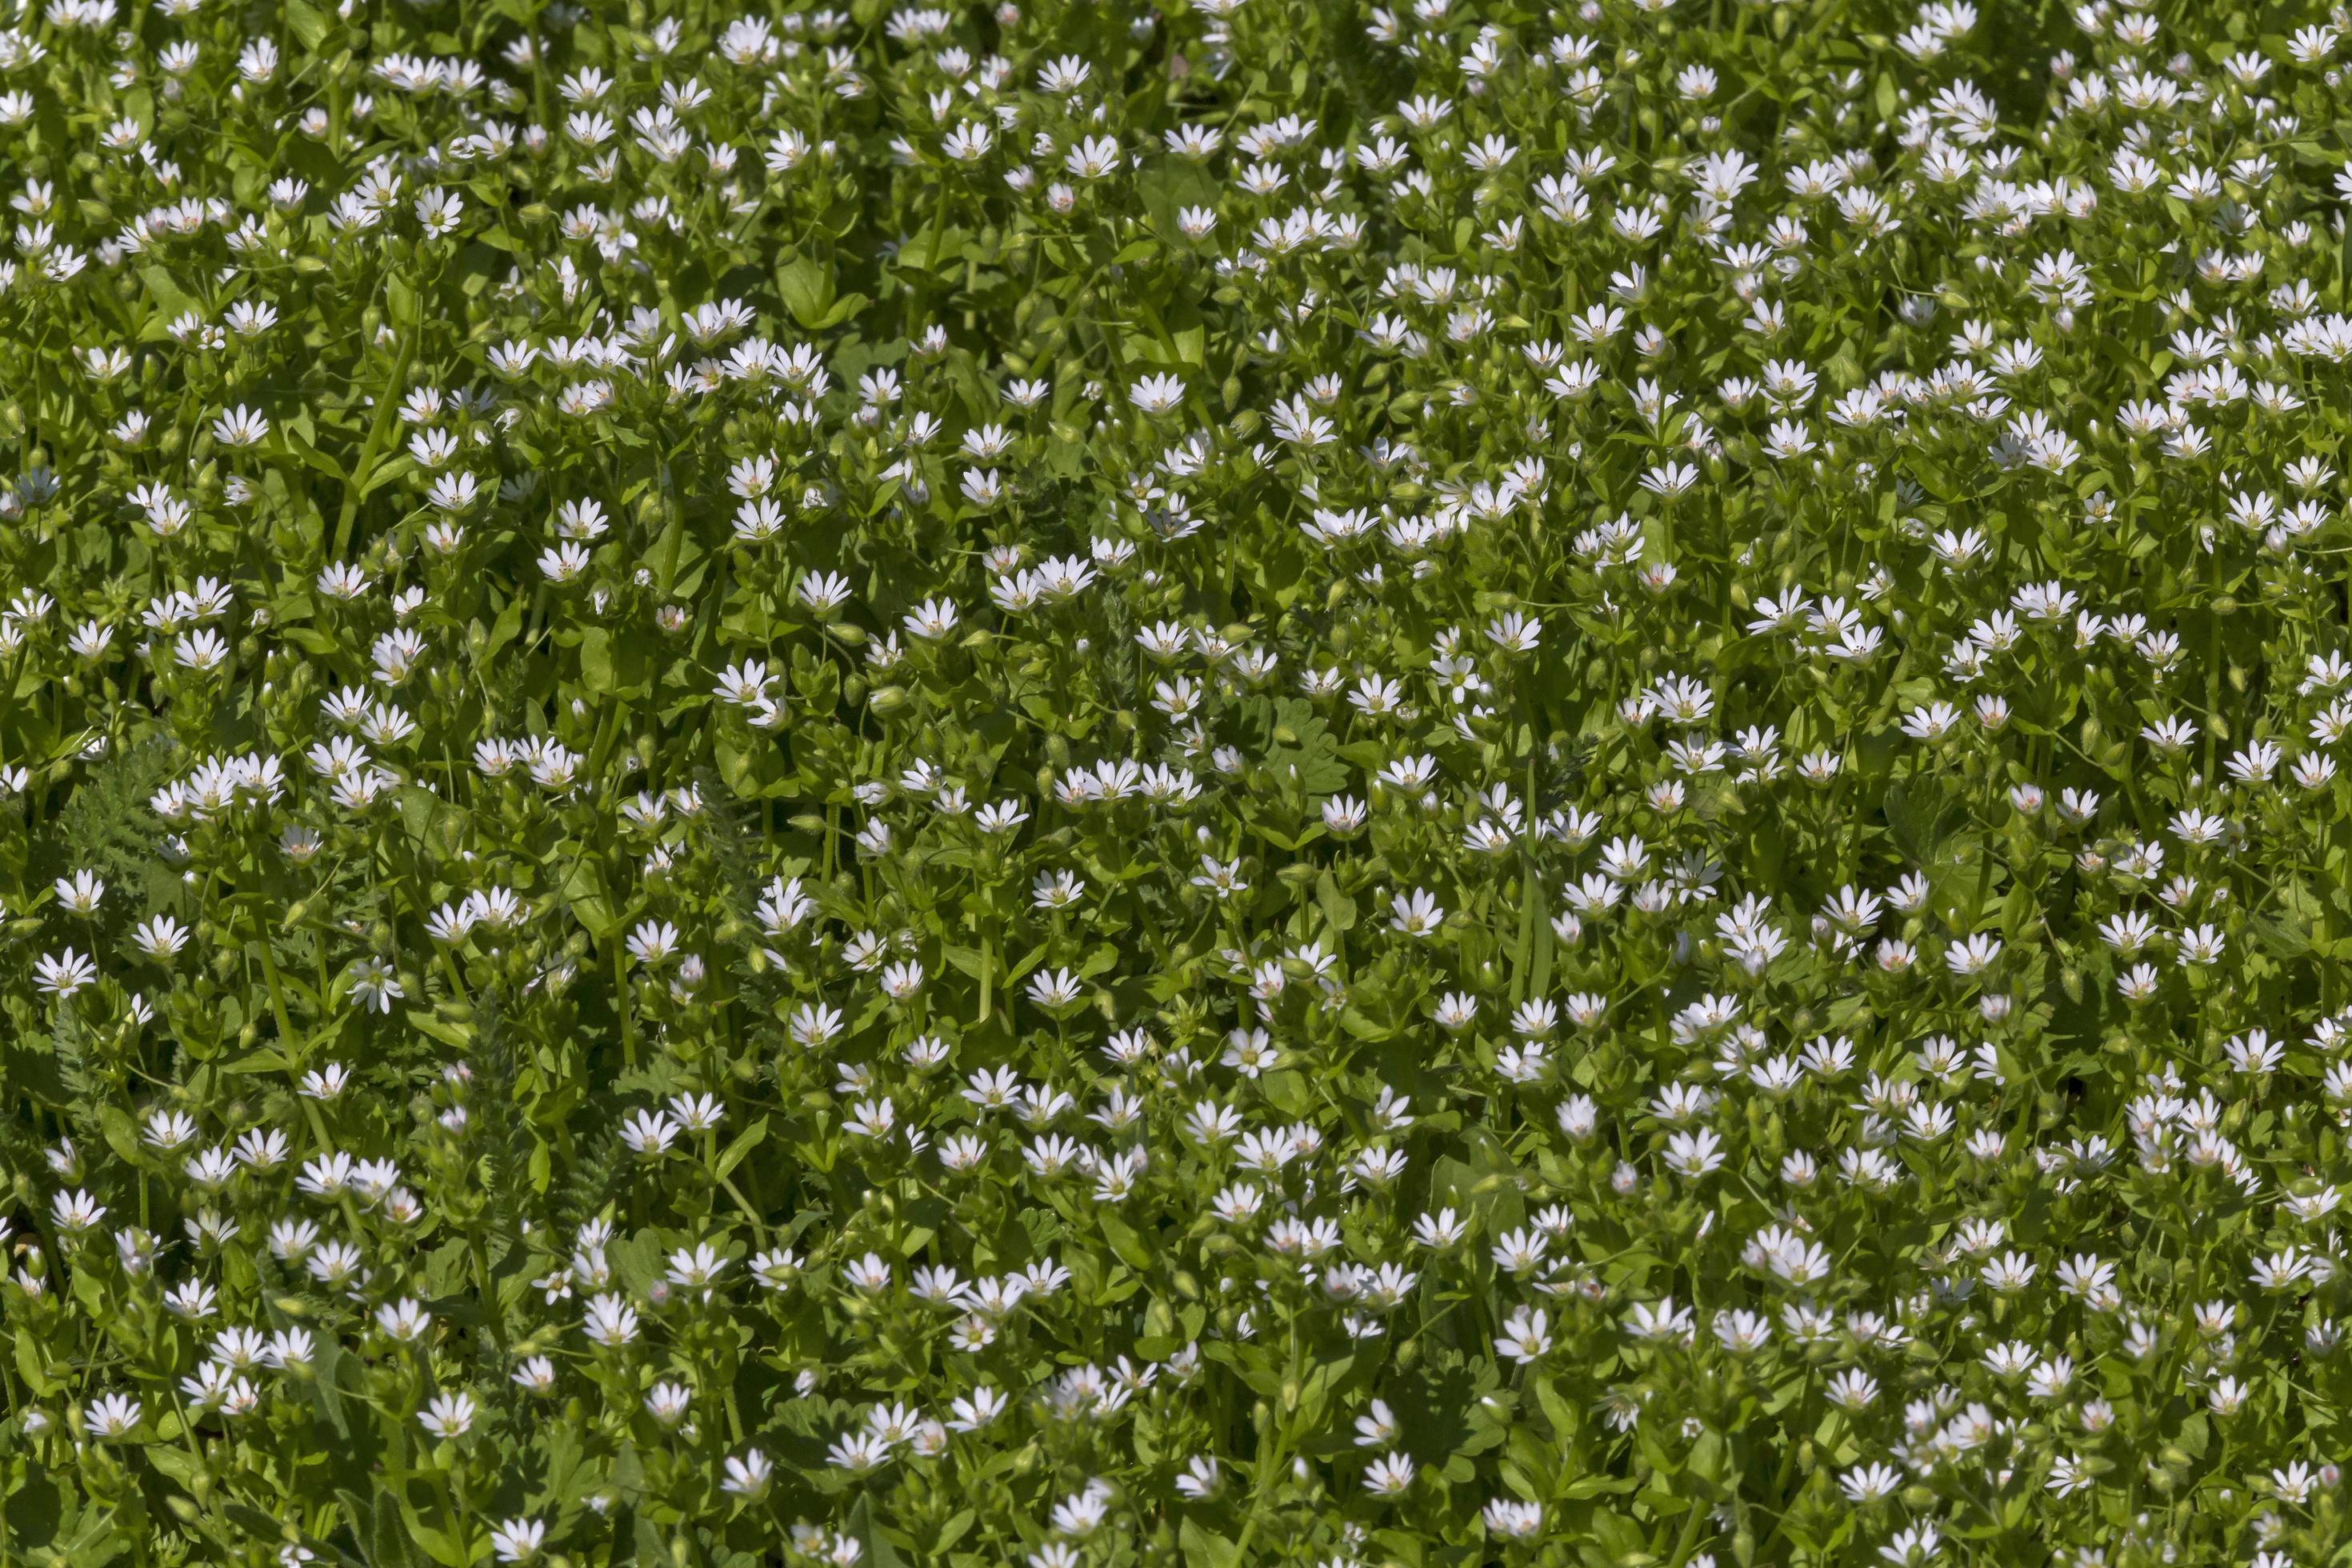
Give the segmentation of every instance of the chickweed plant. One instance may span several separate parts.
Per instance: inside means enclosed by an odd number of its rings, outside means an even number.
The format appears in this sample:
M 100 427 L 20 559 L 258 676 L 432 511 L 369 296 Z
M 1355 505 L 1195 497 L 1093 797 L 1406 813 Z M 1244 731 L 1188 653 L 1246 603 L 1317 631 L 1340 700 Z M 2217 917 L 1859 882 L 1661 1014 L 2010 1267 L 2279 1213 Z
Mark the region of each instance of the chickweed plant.
M 2352 17 L 2312 0 L 1024 0 L 920 8 L 883 0 L 47 0 L 0 16 L 0 1560 L 26 1564 L 949 1568 L 2340 1565 L 2352 1533 L 2345 1192 L 2352 1178 L 2352 633 L 2347 633 Z

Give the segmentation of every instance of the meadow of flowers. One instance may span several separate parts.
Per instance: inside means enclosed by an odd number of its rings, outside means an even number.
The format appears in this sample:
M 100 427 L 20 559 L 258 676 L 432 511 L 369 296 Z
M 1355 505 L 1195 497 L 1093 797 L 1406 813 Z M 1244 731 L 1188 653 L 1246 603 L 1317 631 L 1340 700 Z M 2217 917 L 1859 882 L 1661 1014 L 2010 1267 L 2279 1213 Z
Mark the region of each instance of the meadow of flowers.
M 2352 1289 L 2342 1196 L 2352 1179 L 2352 657 L 2344 502 L 2352 415 L 2352 16 L 2311 1 L 1179 0 L 785 9 L 774 0 L 47 0 L 0 29 L 0 1562 L 47 1564 L 1471 1565 L 2341 1564 L 2352 1560 Z

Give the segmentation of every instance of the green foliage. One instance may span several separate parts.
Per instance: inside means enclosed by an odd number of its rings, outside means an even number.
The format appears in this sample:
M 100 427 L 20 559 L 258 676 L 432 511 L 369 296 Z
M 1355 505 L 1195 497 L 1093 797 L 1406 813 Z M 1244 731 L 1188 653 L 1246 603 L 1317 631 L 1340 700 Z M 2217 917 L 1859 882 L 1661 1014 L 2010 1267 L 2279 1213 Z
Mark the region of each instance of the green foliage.
M 1396 11 L 1317 0 L 914 7 L 61 0 L 0 19 L 0 1562 L 74 1564 L 1466 1564 L 1602 1568 L 2346 1563 L 2345 1129 L 2352 1121 L 2352 800 L 2343 487 L 2348 293 L 2341 13 L 2309 5 L 1429 0 Z

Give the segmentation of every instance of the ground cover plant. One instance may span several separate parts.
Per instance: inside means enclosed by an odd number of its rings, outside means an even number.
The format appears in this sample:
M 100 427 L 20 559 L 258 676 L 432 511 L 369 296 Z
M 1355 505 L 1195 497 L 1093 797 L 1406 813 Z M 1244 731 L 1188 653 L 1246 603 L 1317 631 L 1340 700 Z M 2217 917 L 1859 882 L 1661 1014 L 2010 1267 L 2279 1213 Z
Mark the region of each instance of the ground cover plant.
M 2347 1127 L 2352 1120 L 2352 636 L 2347 636 L 2347 18 L 2315 4 L 1355 0 L 971 5 L 53 0 L 0 26 L 0 1559 L 21 1563 L 1654 1564 L 2345 1563 Z

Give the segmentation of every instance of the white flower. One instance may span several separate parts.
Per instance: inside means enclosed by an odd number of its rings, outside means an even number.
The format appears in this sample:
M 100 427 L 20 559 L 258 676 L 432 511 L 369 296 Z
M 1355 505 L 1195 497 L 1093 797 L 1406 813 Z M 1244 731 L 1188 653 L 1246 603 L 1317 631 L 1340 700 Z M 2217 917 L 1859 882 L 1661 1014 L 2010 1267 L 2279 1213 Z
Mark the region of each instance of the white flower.
M 760 1449 L 752 1448 L 739 1457 L 729 1457 L 724 1463 L 724 1477 L 720 1489 L 730 1494 L 745 1497 L 757 1497 L 764 1491 L 773 1472 L 773 1465 Z
M 100 1396 L 84 1410 L 84 1423 L 89 1431 L 98 1438 L 109 1440 L 126 1436 L 138 1426 L 142 1418 L 143 1406 L 138 1399 L 119 1393 Z
M 451 1439 L 463 1436 L 469 1431 L 477 1413 L 477 1407 L 471 1394 L 462 1393 L 436 1395 L 419 1418 L 425 1430 L 436 1438 Z
M 490 1531 L 490 1542 L 498 1562 L 512 1563 L 525 1563 L 532 1561 L 539 1555 L 547 1532 L 545 1524 L 540 1521 L 525 1518 L 509 1519 Z
M 214 439 L 225 446 L 235 447 L 247 447 L 258 445 L 268 437 L 271 423 L 258 411 L 241 405 L 215 418 L 211 428 Z
M 1185 395 L 1186 387 L 1183 380 L 1172 374 L 1160 374 L 1147 376 L 1129 387 L 1129 397 L 1134 405 L 1147 414 L 1159 414 L 1177 406 Z

